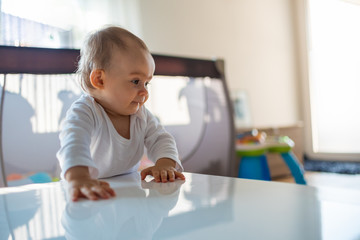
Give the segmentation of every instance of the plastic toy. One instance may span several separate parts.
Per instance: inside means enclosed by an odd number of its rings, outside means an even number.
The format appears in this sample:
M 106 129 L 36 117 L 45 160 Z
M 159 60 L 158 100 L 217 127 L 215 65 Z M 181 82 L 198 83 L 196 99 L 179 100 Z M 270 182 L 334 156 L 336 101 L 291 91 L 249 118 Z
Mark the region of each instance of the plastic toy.
M 16 186 L 28 184 L 37 183 L 45 183 L 59 181 L 59 179 L 57 178 L 52 178 L 48 173 L 44 172 L 40 172 L 36 173 L 28 175 L 16 174 L 18 173 L 9 174 L 7 177 L 8 186 Z
M 294 142 L 287 136 L 273 136 L 267 137 L 266 135 L 253 130 L 241 136 L 236 141 L 236 153 L 239 158 L 241 158 L 238 171 L 238 177 L 243 178 L 265 180 L 271 180 L 270 171 L 267 161 L 266 154 L 268 152 L 280 154 L 292 173 L 296 183 L 301 184 L 306 184 L 303 173 L 304 172 L 303 168 L 292 151 L 293 146 L 294 148 Z
M 252 129 L 251 131 L 248 131 L 237 135 L 237 138 L 236 143 L 239 144 L 261 144 L 265 142 L 267 136 L 265 132 L 260 132 L 256 129 Z

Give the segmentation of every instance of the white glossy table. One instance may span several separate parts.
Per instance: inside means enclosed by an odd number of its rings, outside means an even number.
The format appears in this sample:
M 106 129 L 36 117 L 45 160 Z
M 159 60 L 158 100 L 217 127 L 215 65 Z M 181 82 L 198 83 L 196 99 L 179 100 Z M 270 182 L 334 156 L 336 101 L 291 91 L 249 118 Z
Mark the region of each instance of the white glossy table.
M 360 239 L 360 192 L 348 190 L 317 189 L 313 187 L 292 184 L 231 178 L 185 173 L 187 180 L 168 183 L 140 182 L 139 173 L 108 179 L 118 196 L 110 200 L 69 202 L 65 193 L 63 183 L 36 184 L 10 188 L 0 188 L 0 239 L 148 239 L 277 239 L 299 239 L 303 240 L 318 239 Z

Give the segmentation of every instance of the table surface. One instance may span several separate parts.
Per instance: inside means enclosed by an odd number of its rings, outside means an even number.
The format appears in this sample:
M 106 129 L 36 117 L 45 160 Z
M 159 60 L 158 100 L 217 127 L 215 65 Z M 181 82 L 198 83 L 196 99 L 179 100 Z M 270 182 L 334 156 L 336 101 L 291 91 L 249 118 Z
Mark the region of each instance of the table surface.
M 7 239 L 208 239 L 307 239 L 360 239 L 360 191 L 324 188 L 317 188 L 287 183 L 272 182 L 185 173 L 186 181 L 177 180 L 171 183 L 156 183 L 150 180 L 141 182 L 138 172 L 127 175 L 107 179 L 117 194 L 116 198 L 96 201 L 82 200 L 78 202 L 67 201 L 66 187 L 64 183 L 35 184 L 18 187 L 0 188 L 0 240 Z

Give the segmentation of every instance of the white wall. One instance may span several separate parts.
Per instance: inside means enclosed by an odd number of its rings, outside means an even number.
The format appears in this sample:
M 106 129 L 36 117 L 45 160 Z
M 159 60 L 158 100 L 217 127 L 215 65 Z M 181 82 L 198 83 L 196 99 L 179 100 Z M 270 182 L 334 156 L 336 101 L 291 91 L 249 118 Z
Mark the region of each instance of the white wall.
M 291 125 L 301 120 L 299 95 L 300 88 L 297 65 L 297 52 L 294 25 L 294 0 L 288 0 L 153 0 L 138 0 L 139 12 L 141 30 L 140 35 L 153 53 L 172 54 L 193 57 L 210 58 L 217 57 L 225 59 L 226 67 L 226 75 L 230 90 L 242 89 L 247 91 L 249 98 L 253 125 L 257 127 Z
M 75 48 L 80 46 L 86 33 L 107 23 L 112 23 L 121 25 L 143 38 L 148 45 L 151 51 L 155 53 L 180 55 L 192 57 L 211 58 L 216 57 L 225 59 L 227 80 L 230 90 L 242 89 L 248 93 L 253 126 L 260 127 L 291 125 L 303 119 L 300 109 L 300 86 L 297 56 L 302 54 L 297 50 L 298 38 L 294 27 L 295 23 L 294 9 L 295 5 L 305 0 L 107 0 L 103 1 L 89 0 L 66 1 L 54 0 L 36 0 L 26 7 L 32 11 L 21 11 L 15 6 L 25 4 L 26 0 L 3 0 L 4 7 L 13 14 L 49 24 L 72 29 L 75 40 Z M 47 7 L 46 15 L 40 14 L 44 7 Z

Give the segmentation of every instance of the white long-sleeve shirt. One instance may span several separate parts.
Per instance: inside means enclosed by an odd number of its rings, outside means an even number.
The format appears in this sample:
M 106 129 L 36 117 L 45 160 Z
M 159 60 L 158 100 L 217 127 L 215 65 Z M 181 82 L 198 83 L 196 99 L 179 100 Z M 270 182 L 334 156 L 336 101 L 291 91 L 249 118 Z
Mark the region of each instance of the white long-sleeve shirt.
M 75 166 L 88 166 L 91 178 L 103 178 L 137 171 L 142 157 L 144 153 L 144 146 L 147 150 L 147 155 L 150 160 L 155 161 L 164 157 L 172 159 L 176 161 L 178 170 L 182 171 L 183 168 L 179 159 L 175 141 L 173 137 L 166 131 L 152 114 L 143 106 L 139 110 L 136 114 L 130 116 L 130 139 L 127 139 L 118 134 L 111 121 L 103 108 L 90 95 L 83 95 L 76 101 L 72 105 L 68 111 L 66 117 L 61 126 L 60 139 L 61 147 L 57 154 L 58 159 L 62 170 L 61 179 L 68 169 Z

